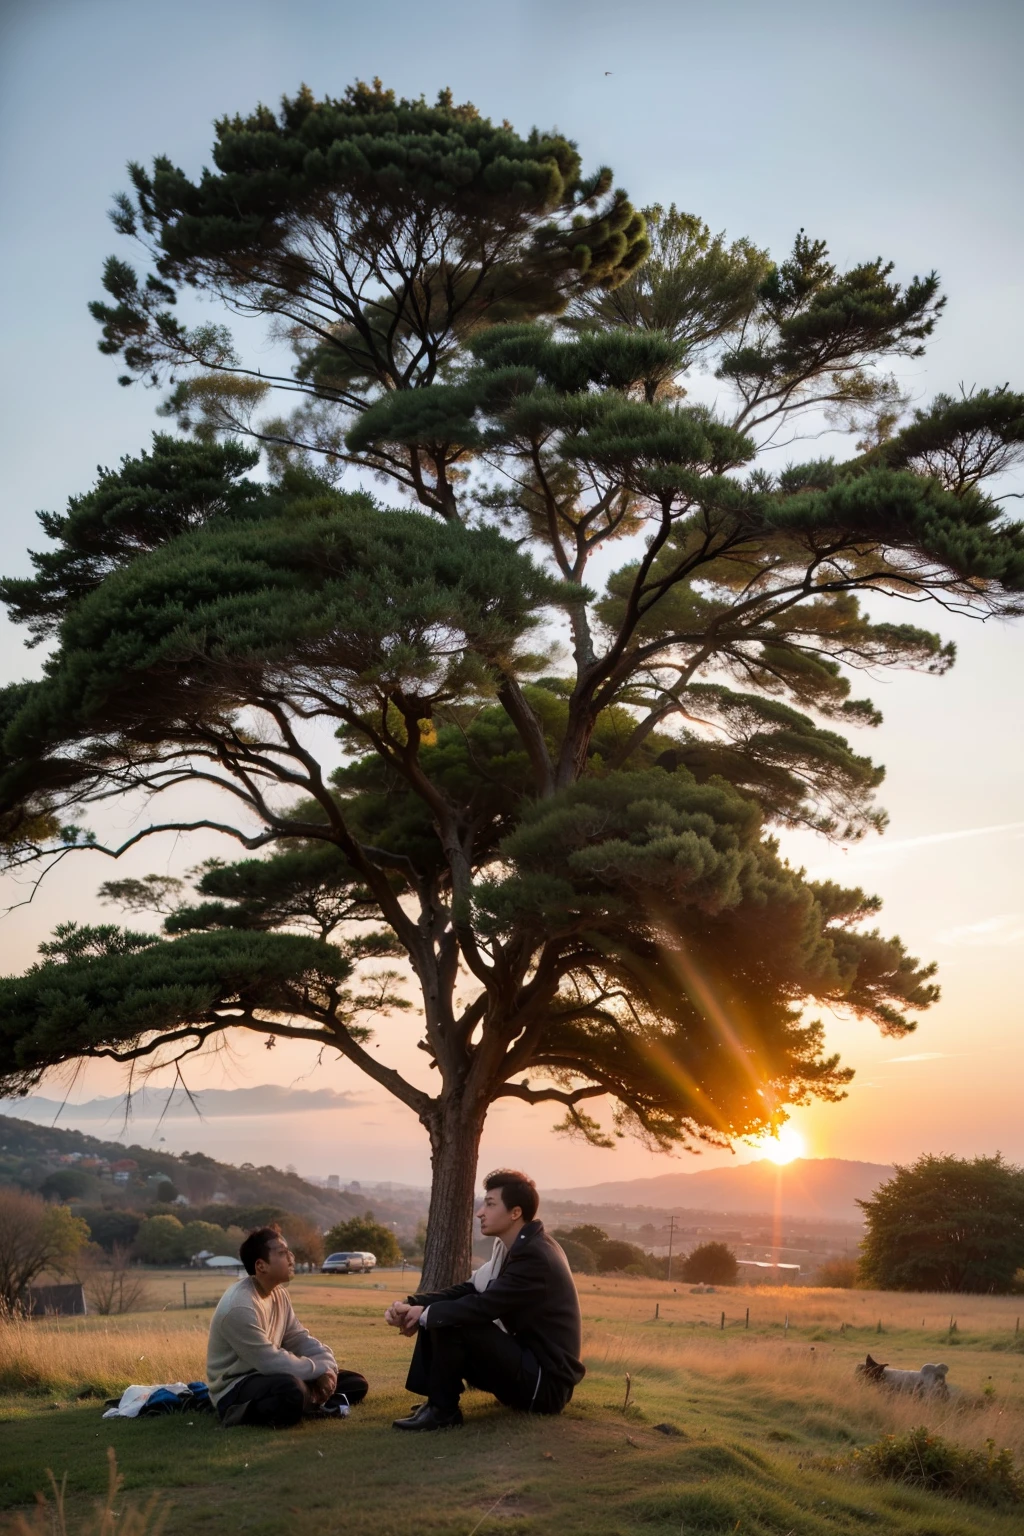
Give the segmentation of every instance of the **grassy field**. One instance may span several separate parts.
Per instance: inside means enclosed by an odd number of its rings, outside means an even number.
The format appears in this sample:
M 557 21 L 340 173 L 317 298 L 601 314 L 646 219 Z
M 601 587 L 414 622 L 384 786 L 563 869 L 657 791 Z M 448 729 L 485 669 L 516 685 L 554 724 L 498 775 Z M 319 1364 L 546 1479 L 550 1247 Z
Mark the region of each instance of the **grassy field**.
M 555 1531 L 572 1536 L 690 1536 L 732 1531 L 752 1536 L 808 1536 L 876 1530 L 916 1536 L 1020 1535 L 1022 1511 L 1000 1513 L 894 1485 L 867 1483 L 850 1453 L 882 1435 L 922 1423 L 960 1445 L 1007 1447 L 1024 1463 L 1024 1334 L 1014 1333 L 1019 1301 L 834 1291 L 733 1289 L 702 1296 L 655 1281 L 580 1278 L 588 1376 L 564 1416 L 550 1421 L 507 1414 L 478 1393 L 466 1396 L 467 1428 L 457 1433 L 398 1439 L 389 1423 L 409 1401 L 402 1387 L 409 1346 L 381 1321 L 385 1302 L 411 1285 L 394 1272 L 371 1277 L 298 1277 L 291 1290 L 299 1314 L 347 1364 L 369 1375 L 372 1395 L 345 1423 L 311 1424 L 283 1434 L 221 1429 L 207 1417 L 104 1423 L 99 1401 L 130 1382 L 201 1378 L 210 1308 L 226 1283 L 213 1277 L 189 1278 L 189 1311 L 182 1309 L 181 1272 L 154 1278 L 146 1310 L 127 1316 L 0 1326 L 0 1506 L 17 1512 L 47 1485 L 46 1468 L 68 1476 L 69 1532 L 107 1485 L 106 1447 L 113 1446 L 126 1483 L 119 1510 L 159 1492 L 166 1533 L 334 1532 L 354 1522 L 381 1536 L 513 1536 Z M 952 1402 L 931 1404 L 890 1397 L 854 1377 L 854 1365 L 867 1354 L 909 1368 L 944 1359 L 960 1393 Z

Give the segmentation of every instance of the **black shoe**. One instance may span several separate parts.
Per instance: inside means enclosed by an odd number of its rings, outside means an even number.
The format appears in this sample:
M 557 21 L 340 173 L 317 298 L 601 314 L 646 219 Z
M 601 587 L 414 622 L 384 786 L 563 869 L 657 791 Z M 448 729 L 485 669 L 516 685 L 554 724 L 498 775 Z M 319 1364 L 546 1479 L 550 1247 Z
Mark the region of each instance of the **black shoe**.
M 442 1410 L 429 1403 L 421 1405 L 409 1416 L 394 1421 L 393 1428 L 405 1431 L 424 1432 L 463 1426 L 463 1419 L 461 1409 L 457 1407 L 453 1410 Z

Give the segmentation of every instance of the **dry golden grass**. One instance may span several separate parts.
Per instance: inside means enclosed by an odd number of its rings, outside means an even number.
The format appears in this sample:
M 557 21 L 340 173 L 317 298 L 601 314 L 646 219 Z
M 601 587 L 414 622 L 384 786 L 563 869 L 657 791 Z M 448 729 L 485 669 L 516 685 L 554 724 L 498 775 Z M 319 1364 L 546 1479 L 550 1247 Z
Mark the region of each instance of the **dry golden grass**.
M 693 1294 L 687 1285 L 656 1281 L 578 1276 L 577 1282 L 585 1315 L 642 1319 L 650 1315 L 657 1301 L 662 1320 L 718 1326 L 722 1309 L 726 1311 L 728 1325 L 743 1319 L 745 1308 L 750 1307 L 752 1330 L 782 1326 L 788 1314 L 793 1327 L 838 1329 L 842 1324 L 859 1329 L 874 1327 L 881 1321 L 884 1332 L 922 1330 L 928 1338 L 946 1331 L 951 1318 L 956 1320 L 960 1334 L 1004 1334 L 1011 1339 L 1018 1317 L 1023 1327 L 1019 1337 L 1024 1341 L 1024 1296 L 980 1296 L 823 1289 L 808 1287 L 756 1286 L 719 1288 L 715 1294 Z
M 730 1397 L 747 1396 L 761 1408 L 803 1406 L 808 1414 L 832 1413 L 859 1434 L 900 1432 L 920 1423 L 960 1443 L 981 1448 L 990 1437 L 1024 1460 L 1024 1348 L 1024 1335 L 1016 1332 L 1021 1299 L 786 1288 L 728 1288 L 703 1296 L 655 1282 L 580 1279 L 585 1324 L 585 1356 L 591 1371 L 632 1376 L 636 1391 L 646 1379 L 688 1381 Z M 855 1375 L 855 1367 L 870 1351 L 876 1359 L 914 1370 L 927 1361 L 945 1361 L 950 1367 L 951 1398 L 928 1400 L 886 1392 Z M 949 1319 L 958 1322 L 951 1344 Z
M 112 1395 L 133 1381 L 186 1381 L 204 1378 L 209 1317 L 169 1317 L 157 1324 L 143 1314 L 123 1318 L 16 1321 L 0 1325 L 0 1391 L 15 1393 L 46 1387 L 58 1393 L 81 1393 L 89 1388 L 102 1395 Z
M 596 1377 L 633 1377 L 635 1397 L 641 1398 L 644 1382 L 695 1384 L 770 1407 L 772 1400 L 844 1418 L 861 1431 L 895 1432 L 921 1422 L 966 1444 L 981 1446 L 989 1436 L 1024 1460 L 1024 1352 L 1014 1348 L 1018 1299 L 777 1288 L 732 1288 L 701 1295 L 655 1281 L 580 1277 L 586 1362 Z M 221 1278 L 189 1280 L 191 1309 L 182 1309 L 180 1272 L 157 1276 L 150 1288 L 151 1304 L 164 1308 L 122 1317 L 17 1321 L 0 1326 L 0 1393 L 115 1394 L 130 1382 L 202 1379 L 211 1306 L 226 1286 Z M 373 1319 L 411 1280 L 389 1273 L 373 1281 L 300 1275 L 292 1285 L 293 1298 L 300 1315 L 329 1338 L 346 1331 L 346 1319 Z M 928 1360 L 946 1360 L 957 1395 L 949 1403 L 883 1393 L 854 1375 L 854 1366 L 868 1352 L 890 1363 L 914 1369 Z M 949 1342 L 949 1317 L 957 1318 L 956 1345 Z

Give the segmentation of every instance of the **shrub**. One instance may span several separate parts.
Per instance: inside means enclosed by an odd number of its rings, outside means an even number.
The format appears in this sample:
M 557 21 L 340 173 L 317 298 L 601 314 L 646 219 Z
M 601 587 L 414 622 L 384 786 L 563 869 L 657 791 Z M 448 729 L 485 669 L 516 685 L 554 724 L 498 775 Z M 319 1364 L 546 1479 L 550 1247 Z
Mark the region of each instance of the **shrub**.
M 73 1168 L 64 1168 L 49 1174 L 40 1186 L 39 1193 L 44 1199 L 65 1202 L 76 1199 L 80 1199 L 95 1188 L 96 1182 L 84 1171 Z
M 597 1270 L 597 1261 L 594 1252 L 584 1244 L 567 1237 L 563 1237 L 558 1240 L 568 1262 L 571 1272 L 585 1274 L 594 1274 Z
M 608 1233 L 594 1224 L 580 1224 L 564 1232 L 565 1237 L 572 1241 L 583 1245 L 596 1255 L 601 1246 L 609 1241 Z
M 191 1259 L 200 1252 L 208 1251 L 216 1255 L 237 1254 L 237 1244 L 232 1251 L 226 1240 L 227 1236 L 223 1228 L 214 1224 L 198 1220 L 189 1222 L 182 1227 L 179 1243 L 179 1251 L 182 1259 Z
M 145 1220 L 140 1224 L 135 1241 L 135 1252 L 143 1262 L 153 1264 L 174 1264 L 183 1262 L 192 1255 L 185 1252 L 184 1230 L 181 1222 L 173 1215 L 155 1215 Z
M 116 1246 L 126 1247 L 134 1242 L 143 1218 L 133 1211 L 95 1207 L 81 1207 L 74 1213 L 86 1221 L 93 1241 L 109 1253 Z
M 625 1270 L 627 1266 L 636 1265 L 641 1266 L 640 1273 L 646 1273 L 645 1254 L 639 1247 L 626 1241 L 609 1240 L 602 1243 L 596 1252 L 598 1272 L 605 1273 L 616 1270 Z
M 367 1211 L 363 1217 L 357 1217 L 335 1226 L 326 1234 L 325 1243 L 328 1252 L 349 1250 L 373 1252 L 379 1264 L 390 1265 L 400 1263 L 401 1252 L 394 1232 L 388 1227 L 376 1222 L 372 1211 Z
M 723 1242 L 709 1242 L 700 1245 L 691 1251 L 683 1263 L 680 1277 L 687 1282 L 721 1285 L 735 1284 L 738 1277 L 738 1265 L 734 1252 Z
M 858 1280 L 858 1266 L 856 1260 L 847 1258 L 837 1258 L 823 1262 L 818 1271 L 815 1284 L 822 1287 L 846 1289 L 855 1288 Z
M 869 1477 L 896 1482 L 953 1497 L 994 1505 L 1024 1502 L 1024 1476 L 1015 1468 L 1013 1454 L 1007 1449 L 996 1452 L 994 1440 L 987 1440 L 985 1451 L 960 1447 L 920 1426 L 900 1435 L 891 1434 L 855 1453 L 855 1462 Z

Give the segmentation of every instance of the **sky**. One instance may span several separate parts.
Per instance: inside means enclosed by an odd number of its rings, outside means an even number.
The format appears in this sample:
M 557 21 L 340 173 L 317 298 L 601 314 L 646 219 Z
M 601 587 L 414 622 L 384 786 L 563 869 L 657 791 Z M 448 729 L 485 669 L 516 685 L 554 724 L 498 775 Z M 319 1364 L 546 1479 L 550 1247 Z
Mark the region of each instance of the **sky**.
M 840 265 L 885 254 L 901 280 L 937 268 L 950 303 L 927 355 L 901 374 L 917 403 L 971 384 L 1024 386 L 1024 202 L 1020 195 L 1024 8 L 1001 0 L 879 0 L 715 4 L 549 0 L 545 4 L 326 0 L 178 0 L 0 0 L 0 315 L 3 470 L 0 570 L 22 573 L 39 538 L 34 515 L 89 487 L 96 469 L 147 445 L 157 396 L 116 386 L 117 362 L 100 356 L 86 303 L 98 295 L 101 263 L 118 245 L 105 215 L 129 160 L 165 153 L 194 174 L 207 159 L 214 117 L 276 101 L 304 81 L 319 95 L 378 74 L 400 94 L 434 96 L 444 85 L 494 118 L 559 129 L 579 142 L 586 166 L 609 163 L 637 203 L 674 201 L 735 238 L 743 234 L 783 256 L 799 227 L 826 238 Z M 885 838 L 840 850 L 809 836 L 787 840 L 787 852 L 811 871 L 861 883 L 884 897 L 883 928 L 900 933 L 914 954 L 939 961 L 943 998 L 908 1039 L 887 1042 L 857 1020 L 828 1018 L 828 1040 L 858 1072 L 847 1101 L 795 1110 L 792 1121 L 811 1155 L 907 1162 L 921 1152 L 1003 1153 L 1024 1162 L 1019 982 L 1024 923 L 1024 627 L 950 620 L 936 613 L 932 623 L 959 646 L 958 664 L 948 677 L 879 676 L 870 690 L 886 721 L 862 747 L 888 766 L 882 799 L 892 818 Z M 317 1088 L 343 1096 L 314 1109 L 280 1096 L 257 1114 L 210 1112 L 202 1122 L 138 1111 L 128 1135 L 237 1160 L 272 1161 L 348 1178 L 426 1181 L 426 1136 L 409 1113 L 344 1064 L 318 1066 L 311 1051 L 286 1044 L 267 1054 L 259 1044 L 200 1064 L 188 1079 L 196 1089 Z M 491 1114 L 481 1160 L 543 1167 L 547 1184 L 581 1184 L 727 1162 L 720 1152 L 679 1164 L 625 1142 L 605 1153 L 552 1138 L 550 1113 L 503 1104 Z M 114 916 L 93 897 L 111 867 L 83 856 L 0 922 L 0 969 L 20 972 L 58 921 Z M 73 1104 L 119 1091 L 113 1069 L 94 1063 L 75 1079 L 47 1080 L 40 1092 L 70 1101 L 60 1123 L 75 1124 Z M 150 848 L 122 873 L 180 872 L 220 848 L 200 839 Z M 41 658 L 0 618 L 0 683 L 35 674 Z M 383 1024 L 380 1049 L 400 1066 L 413 1060 L 409 1019 Z

